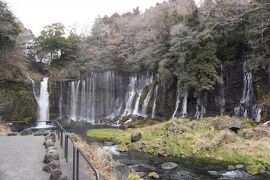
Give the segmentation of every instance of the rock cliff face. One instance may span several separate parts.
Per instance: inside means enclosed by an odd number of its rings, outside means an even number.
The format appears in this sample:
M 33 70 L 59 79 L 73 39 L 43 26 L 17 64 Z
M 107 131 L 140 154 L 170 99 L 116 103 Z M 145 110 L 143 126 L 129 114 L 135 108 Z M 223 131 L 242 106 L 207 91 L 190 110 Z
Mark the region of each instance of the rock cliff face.
M 27 49 L 27 44 L 33 39 L 33 35 L 30 30 L 25 29 L 22 24 L 18 23 L 21 27 L 22 33 L 16 38 L 16 46 L 13 51 L 8 54 L 4 59 L 0 59 L 0 114 L 0 119 L 7 120 L 12 120 L 27 121 L 35 119 L 37 109 L 36 104 L 34 97 L 32 93 L 32 88 L 31 81 L 26 76 L 30 76 L 38 81 L 42 76 L 40 73 L 30 70 L 31 62 L 25 58 L 25 52 Z
M 227 65 L 221 65 L 219 70 L 222 81 L 216 85 L 216 89 L 211 92 L 204 92 L 200 94 L 196 98 L 191 94 L 178 94 L 180 87 L 176 87 L 177 82 L 169 89 L 165 86 L 161 85 L 157 74 L 152 72 L 128 73 L 119 72 L 115 70 L 109 71 L 104 70 L 100 72 L 94 71 L 87 73 L 77 80 L 60 82 L 52 82 L 50 86 L 51 95 L 50 98 L 50 111 L 55 117 L 95 123 L 107 122 L 125 116 L 141 116 L 147 118 L 152 118 L 169 119 L 172 117 L 183 117 L 187 116 L 196 118 L 200 118 L 204 116 L 224 115 L 228 114 L 252 118 L 256 121 L 265 120 L 269 117 L 269 109 L 262 106 L 259 101 L 263 96 L 269 94 L 269 74 L 254 75 L 247 65 L 248 59 L 248 54 L 240 54 L 238 63 Z M 255 80 L 260 79 L 260 81 Z
M 6 120 L 17 121 L 29 121 L 34 119 L 36 115 L 36 104 L 34 99 L 32 95 L 30 83 L 29 85 L 25 85 L 24 83 L 14 82 L 1 82 L 0 85 L 0 119 Z

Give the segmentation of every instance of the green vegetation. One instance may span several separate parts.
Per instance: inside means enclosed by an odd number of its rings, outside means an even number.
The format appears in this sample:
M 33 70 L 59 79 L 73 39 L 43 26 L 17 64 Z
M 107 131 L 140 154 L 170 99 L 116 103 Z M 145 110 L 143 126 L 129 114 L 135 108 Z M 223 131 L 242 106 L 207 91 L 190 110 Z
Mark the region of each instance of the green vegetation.
M 92 138 L 104 139 L 108 139 L 119 143 L 119 150 L 124 150 L 131 149 L 141 151 L 155 155 L 169 155 L 179 157 L 194 157 L 204 159 L 210 159 L 217 160 L 231 164 L 244 164 L 248 172 L 255 174 L 270 168 L 270 158 L 269 154 L 270 146 L 270 136 L 269 129 L 262 127 L 254 127 L 254 123 L 252 121 L 245 119 L 233 118 L 227 116 L 223 117 L 204 118 L 199 121 L 192 121 L 188 119 L 177 119 L 151 126 L 140 128 L 122 130 L 116 129 L 92 129 L 88 131 L 88 136 Z M 234 122 L 240 122 L 243 127 L 238 134 L 232 132 L 228 129 Z M 131 142 L 130 137 L 133 132 L 142 132 L 142 139 L 137 142 Z M 252 139 L 245 139 L 245 132 L 250 130 L 254 131 Z
M 58 63 L 54 61 L 57 60 L 67 60 L 76 58 L 76 57 L 78 50 L 78 45 L 80 41 L 79 37 L 74 33 L 70 32 L 69 36 L 66 37 L 64 24 L 58 23 L 54 23 L 54 24 L 44 27 L 43 31 L 41 31 L 41 35 L 35 39 L 35 55 L 40 57 L 42 62 L 43 61 L 42 59 L 44 55 L 49 54 L 50 58 L 51 63 Z M 47 63 L 49 62 L 44 62 Z
M 12 12 L 8 9 L 7 4 L 1 1 L 0 2 L 0 60 L 4 60 L 3 59 L 7 53 L 8 53 L 14 48 L 15 44 L 15 39 L 18 35 L 20 31 L 20 30 L 19 26 L 15 20 L 15 17 Z

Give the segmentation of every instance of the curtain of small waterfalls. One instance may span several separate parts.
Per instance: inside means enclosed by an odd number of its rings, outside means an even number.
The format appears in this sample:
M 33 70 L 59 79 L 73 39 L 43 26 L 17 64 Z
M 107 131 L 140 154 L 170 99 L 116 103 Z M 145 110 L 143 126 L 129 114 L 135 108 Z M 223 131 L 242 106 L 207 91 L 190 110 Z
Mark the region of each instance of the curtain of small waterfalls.
M 246 52 L 243 52 L 243 71 L 244 77 L 243 81 L 244 83 L 242 97 L 240 101 L 240 104 L 234 109 L 235 113 L 235 115 L 240 116 L 247 118 L 249 117 L 253 119 L 257 122 L 259 122 L 261 119 L 261 109 L 258 105 L 254 104 L 254 100 L 253 77 L 252 71 L 250 70 L 248 62 L 249 62 L 250 55 Z
M 76 121 L 84 121 L 92 123 L 100 123 L 106 120 L 112 120 L 124 116 L 135 116 L 152 117 L 155 112 L 156 104 L 154 107 L 152 103 L 156 102 L 157 94 L 157 87 L 154 87 L 154 75 L 150 73 L 145 73 L 128 75 L 114 72 L 112 71 L 108 71 L 104 72 L 91 72 L 84 76 L 79 80 L 59 83 L 58 92 L 58 104 L 59 108 L 58 112 L 60 118 L 67 118 Z

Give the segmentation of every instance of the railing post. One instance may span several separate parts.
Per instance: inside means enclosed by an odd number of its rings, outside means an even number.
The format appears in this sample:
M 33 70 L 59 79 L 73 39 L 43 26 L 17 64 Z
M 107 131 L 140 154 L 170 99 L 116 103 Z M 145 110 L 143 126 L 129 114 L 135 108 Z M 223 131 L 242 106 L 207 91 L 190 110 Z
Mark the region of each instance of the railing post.
M 80 150 L 76 149 L 76 180 L 79 180 L 79 151 Z
M 66 133 L 65 138 L 65 154 L 66 162 L 68 162 L 68 136 Z
M 75 176 L 76 164 L 76 149 L 73 143 L 73 180 L 75 180 Z
M 61 127 L 61 132 L 60 130 L 61 136 L 60 142 L 62 149 L 63 147 L 63 129 Z

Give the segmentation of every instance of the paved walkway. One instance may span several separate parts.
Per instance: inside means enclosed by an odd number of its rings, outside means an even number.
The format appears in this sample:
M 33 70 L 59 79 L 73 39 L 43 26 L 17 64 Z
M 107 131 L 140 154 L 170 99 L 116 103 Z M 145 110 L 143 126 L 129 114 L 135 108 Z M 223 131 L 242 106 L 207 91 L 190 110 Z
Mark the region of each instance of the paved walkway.
M 50 174 L 45 172 L 42 170 L 43 166 L 43 160 L 45 153 L 45 149 L 43 145 L 44 140 L 44 136 L 39 137 L 37 136 L 16 136 L 12 137 L 4 136 L 0 136 L 0 180 L 49 180 Z

